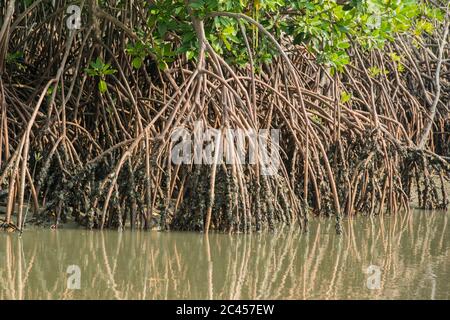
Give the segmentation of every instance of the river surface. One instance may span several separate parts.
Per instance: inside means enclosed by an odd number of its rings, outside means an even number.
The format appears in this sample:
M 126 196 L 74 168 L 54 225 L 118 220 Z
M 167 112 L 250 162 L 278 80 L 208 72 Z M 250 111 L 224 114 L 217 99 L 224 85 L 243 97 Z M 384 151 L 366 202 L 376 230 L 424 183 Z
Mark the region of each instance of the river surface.
M 301 233 L 295 228 L 286 228 L 274 233 L 243 235 L 210 234 L 207 238 L 201 234 L 190 233 L 91 231 L 76 229 L 63 229 L 56 231 L 40 229 L 26 231 L 22 236 L 0 233 L 0 300 L 5 299 L 450 299 L 450 213 L 417 211 L 410 214 L 387 217 L 345 219 L 343 223 L 344 235 L 336 236 L 332 219 L 311 219 L 308 233 Z

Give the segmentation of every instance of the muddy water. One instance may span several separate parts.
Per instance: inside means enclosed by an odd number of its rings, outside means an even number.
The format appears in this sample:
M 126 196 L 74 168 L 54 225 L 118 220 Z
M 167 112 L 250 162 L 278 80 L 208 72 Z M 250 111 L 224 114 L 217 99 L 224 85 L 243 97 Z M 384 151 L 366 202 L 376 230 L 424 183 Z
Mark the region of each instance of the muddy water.
M 204 235 L 190 233 L 130 232 L 91 232 L 83 230 L 28 230 L 20 239 L 17 235 L 0 234 L 0 299 L 253 299 L 433 299 L 450 299 L 450 213 L 415 212 L 409 215 L 379 218 L 358 218 L 344 221 L 344 235 L 340 237 L 335 234 L 333 220 L 311 220 L 309 233 L 300 233 L 292 228 L 269 234 L 235 235 Z

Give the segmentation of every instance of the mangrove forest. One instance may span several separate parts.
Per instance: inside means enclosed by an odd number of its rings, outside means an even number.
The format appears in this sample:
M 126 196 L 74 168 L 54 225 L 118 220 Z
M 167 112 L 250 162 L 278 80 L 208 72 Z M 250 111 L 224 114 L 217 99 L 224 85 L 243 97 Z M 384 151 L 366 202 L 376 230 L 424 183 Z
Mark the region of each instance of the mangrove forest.
M 358 216 L 367 219 L 400 216 L 414 209 L 447 210 L 449 205 L 450 155 L 450 5 L 446 0 L 10 0 L 0 2 L 0 229 L 21 233 L 35 225 L 57 229 L 69 223 L 89 229 L 189 231 L 237 234 L 291 228 L 306 232 L 313 219 L 323 218 L 337 236 L 345 232 L 346 219 Z M 195 144 L 185 143 L 192 131 Z M 213 296 L 225 296 L 231 293 L 214 292 Z M 247 247 L 247 240 L 239 240 L 239 246 Z M 245 286 L 231 291 L 239 295 Z

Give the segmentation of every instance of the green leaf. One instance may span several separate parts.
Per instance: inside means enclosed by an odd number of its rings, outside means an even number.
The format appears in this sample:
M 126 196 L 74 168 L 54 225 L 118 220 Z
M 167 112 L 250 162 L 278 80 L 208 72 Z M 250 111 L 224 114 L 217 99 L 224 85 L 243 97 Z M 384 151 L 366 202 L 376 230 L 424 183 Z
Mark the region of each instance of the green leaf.
M 196 0 L 198 1 L 189 3 L 189 6 L 194 9 L 199 9 L 203 7 L 204 5 L 204 4 L 203 0 Z
M 401 60 L 401 56 L 400 56 L 394 52 L 390 54 L 390 56 L 393 62 L 400 62 Z
M 98 56 L 95 62 L 91 62 L 91 66 L 95 69 L 99 70 L 100 68 L 101 70 L 104 64 L 101 58 L 99 57 Z
M 132 60 L 132 66 L 136 69 L 140 69 L 142 65 L 143 62 L 141 58 L 139 57 L 137 57 Z
M 188 60 L 190 60 L 195 56 L 195 52 L 190 50 L 186 51 L 186 56 Z
M 350 43 L 346 42 L 339 42 L 337 45 L 338 48 L 342 49 L 346 49 L 350 47 Z
M 167 69 L 167 67 L 168 67 L 166 62 L 162 61 L 159 61 L 158 64 L 158 68 L 163 71 Z
M 344 91 L 341 94 L 341 103 L 343 103 L 343 104 L 351 100 L 352 95 Z
M 104 93 L 107 91 L 107 84 L 104 80 L 100 80 L 98 86 L 99 91 L 103 94 Z
M 114 69 L 105 69 L 102 74 L 105 75 L 111 75 L 116 73 L 118 71 Z
M 93 77 L 97 75 L 97 74 L 96 70 L 88 68 L 86 68 L 85 71 L 89 76 Z

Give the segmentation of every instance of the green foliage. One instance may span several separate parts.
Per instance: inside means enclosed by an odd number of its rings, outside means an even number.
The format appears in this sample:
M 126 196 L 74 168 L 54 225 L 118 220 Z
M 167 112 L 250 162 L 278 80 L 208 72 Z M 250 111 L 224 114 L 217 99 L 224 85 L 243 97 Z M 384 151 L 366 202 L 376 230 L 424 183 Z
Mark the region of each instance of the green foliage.
M 341 6 L 332 0 L 316 1 L 301 0 L 293 2 L 293 8 L 303 13 L 289 18 L 290 23 L 286 29 L 288 34 L 293 34 L 296 43 L 305 43 L 317 56 L 319 61 L 329 65 L 338 71 L 349 62 L 347 49 L 351 46 L 351 42 L 361 45 L 364 49 L 382 48 L 387 41 L 393 40 L 396 35 L 417 30 L 416 35 L 420 36 L 423 31 L 430 32 L 432 24 L 425 17 L 428 13 L 428 19 L 440 15 L 435 11 L 425 13 L 427 7 L 419 4 L 418 0 L 352 0 Z M 423 21 L 424 26 L 418 26 Z
M 352 97 L 352 95 L 351 94 L 346 92 L 347 91 L 342 91 L 341 94 L 341 99 L 340 99 L 343 104 L 350 101 Z
M 323 125 L 323 119 L 319 116 L 314 114 L 314 115 L 311 116 L 311 120 L 315 123 L 319 125 Z
M 104 63 L 102 59 L 98 57 L 95 62 L 91 62 L 90 64 L 90 68 L 86 68 L 85 71 L 89 76 L 94 77 L 98 77 L 99 79 L 98 87 L 99 91 L 103 94 L 107 91 L 107 84 L 105 80 L 105 76 L 114 74 L 118 71 L 114 69 L 113 69 L 110 64 L 108 64 Z
M 143 45 L 143 44 L 138 42 L 134 46 L 133 44 L 129 44 L 126 50 L 127 53 L 131 55 L 132 59 L 132 66 L 136 69 L 140 69 L 146 56 L 149 49 L 148 46 Z
M 6 56 L 6 62 L 7 64 L 16 66 L 19 70 L 24 71 L 26 67 L 25 66 L 22 62 L 23 58 L 23 52 L 19 51 L 12 53 L 8 53 Z
M 235 65 L 244 66 L 249 62 L 248 54 L 240 24 L 244 27 L 251 46 L 256 68 L 264 63 L 268 63 L 278 54 L 269 40 L 257 33 L 257 29 L 246 22 L 226 17 L 207 17 L 212 12 L 232 12 L 246 14 L 256 20 L 276 37 L 290 36 L 293 44 L 303 44 L 316 55 L 319 62 L 331 67 L 332 71 L 339 71 L 350 62 L 349 51 L 353 42 L 368 50 L 375 48 L 382 48 L 387 41 L 392 41 L 398 34 L 409 33 L 418 37 L 425 33 L 432 33 L 434 29 L 433 22 L 443 20 L 443 13 L 438 9 L 429 7 L 420 0 L 348 0 L 342 5 L 333 0 L 191 0 L 187 6 L 185 0 L 163 0 L 148 3 L 149 16 L 147 25 L 152 32 L 139 44 L 135 44 L 127 48 L 127 52 L 132 56 L 133 67 L 139 69 L 145 56 L 151 52 L 156 56 L 159 67 L 164 70 L 178 55 L 184 55 L 189 61 L 196 58 L 198 51 L 198 40 L 191 21 L 192 15 L 204 20 L 206 37 L 213 48 L 229 62 Z
M 404 66 L 401 61 L 402 61 L 403 57 L 394 52 L 390 54 L 390 56 L 393 62 L 396 67 L 397 71 L 401 73 L 402 72 L 404 71 Z
M 368 69 L 370 77 L 375 78 L 376 78 L 381 75 L 389 73 L 388 72 L 388 71 L 375 66 L 373 66 Z
M 8 53 L 6 57 L 6 62 L 9 63 L 16 63 L 21 59 L 23 58 L 23 53 L 19 51 L 12 53 Z

